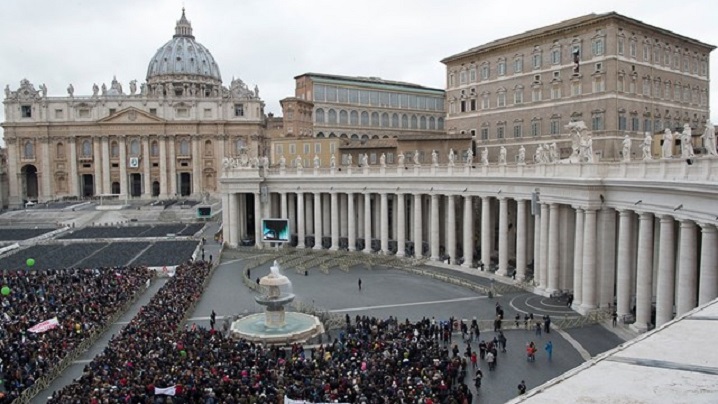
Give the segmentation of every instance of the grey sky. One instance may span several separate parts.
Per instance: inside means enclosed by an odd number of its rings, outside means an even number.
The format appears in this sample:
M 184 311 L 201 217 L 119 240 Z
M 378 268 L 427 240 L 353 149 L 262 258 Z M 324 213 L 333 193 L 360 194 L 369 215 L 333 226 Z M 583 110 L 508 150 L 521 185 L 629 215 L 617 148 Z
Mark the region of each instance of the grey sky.
M 90 95 L 93 83 L 109 83 L 115 74 L 126 89 L 130 80 L 144 81 L 148 62 L 158 48 L 171 38 L 183 5 L 192 24 L 196 40 L 208 48 L 219 65 L 224 83 L 228 84 L 233 76 L 241 78 L 252 87 L 257 84 L 268 111 L 281 114 L 279 100 L 294 94 L 294 76 L 307 72 L 368 76 L 411 82 L 444 89 L 445 71 L 439 59 L 493 40 L 581 15 L 613 11 L 718 46 L 718 4 L 713 0 L 592 1 L 566 0 L 461 1 L 457 0 L 374 0 L 352 1 L 322 0 L 126 0 L 122 1 L 88 0 L 4 0 L 0 9 L 0 85 L 16 89 L 21 79 L 27 78 L 36 86 L 45 82 L 50 96 L 64 96 L 69 82 L 75 86 L 75 95 Z M 712 80 L 710 93 L 711 104 L 718 102 L 718 82 Z M 718 64 L 711 62 L 711 76 L 718 72 Z M 718 115 L 713 109 L 712 122 L 718 122 Z M 4 111 L 0 111 L 0 122 L 4 119 Z

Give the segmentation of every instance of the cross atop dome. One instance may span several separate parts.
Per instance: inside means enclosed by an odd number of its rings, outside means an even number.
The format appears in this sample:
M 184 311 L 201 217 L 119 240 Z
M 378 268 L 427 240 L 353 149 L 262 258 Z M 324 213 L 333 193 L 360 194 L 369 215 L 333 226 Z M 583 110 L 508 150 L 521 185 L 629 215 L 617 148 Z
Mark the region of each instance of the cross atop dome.
M 194 37 L 192 34 L 192 27 L 190 21 L 186 17 L 185 13 L 185 9 L 183 6 L 182 11 L 181 19 L 177 21 L 175 29 L 175 33 L 174 37 L 188 37 L 194 39 Z

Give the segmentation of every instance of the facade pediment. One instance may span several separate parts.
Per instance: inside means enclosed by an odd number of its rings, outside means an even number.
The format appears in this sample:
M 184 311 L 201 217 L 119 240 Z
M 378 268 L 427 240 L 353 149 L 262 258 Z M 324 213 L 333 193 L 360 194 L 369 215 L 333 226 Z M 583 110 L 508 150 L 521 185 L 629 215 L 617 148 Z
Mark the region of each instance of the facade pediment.
M 129 107 L 97 121 L 100 124 L 116 124 L 120 123 L 133 124 L 141 124 L 164 123 L 167 121 L 163 119 L 134 107 Z

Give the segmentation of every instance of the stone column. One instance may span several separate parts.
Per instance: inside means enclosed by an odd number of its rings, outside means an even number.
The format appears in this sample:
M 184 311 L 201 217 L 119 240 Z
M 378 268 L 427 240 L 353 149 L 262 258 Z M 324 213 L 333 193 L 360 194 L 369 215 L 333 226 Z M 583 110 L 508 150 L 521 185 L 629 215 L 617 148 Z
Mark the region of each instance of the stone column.
M 123 136 L 118 136 L 119 153 L 120 177 L 120 198 L 127 198 L 129 194 L 127 185 L 128 181 L 127 167 L 128 163 L 127 157 L 126 136 L 122 135 Z
M 202 191 L 203 193 L 202 184 L 202 155 L 200 146 L 201 138 L 200 134 L 195 134 L 191 136 L 192 154 L 192 195 L 199 196 Z
M 447 229 L 447 253 L 449 257 L 450 261 L 449 262 L 453 264 L 457 260 L 456 251 L 456 218 L 455 195 L 447 195 Z
M 110 160 L 109 145 L 109 139 L 106 135 L 101 137 L 102 143 L 101 145 L 102 149 L 102 158 L 101 162 L 102 166 L 102 188 L 104 194 L 111 194 L 110 166 L 111 166 Z
M 364 237 L 365 243 L 363 253 L 371 253 L 372 249 L 371 248 L 372 237 L 371 226 L 371 193 L 368 192 L 364 194 Z
M 387 193 L 384 192 L 380 194 L 380 233 L 381 253 L 387 255 L 389 254 L 389 220 L 388 197 Z
M 396 255 L 400 257 L 405 256 L 405 252 L 406 244 L 405 246 L 406 236 L 406 219 L 405 194 L 401 193 L 396 195 L 397 205 L 397 209 L 395 213 L 397 216 L 397 233 L 396 237 L 397 241 L 397 251 Z
M 439 252 L 440 248 L 439 237 L 439 195 L 435 194 L 431 195 L 430 234 L 430 259 L 433 261 L 437 261 L 440 259 Z
M 168 158 L 167 147 L 167 135 L 159 135 L 159 160 L 160 182 L 160 199 L 166 199 L 170 197 L 167 167 Z
M 150 161 L 150 157 L 151 153 L 150 148 L 149 137 L 145 135 L 146 136 L 142 136 L 142 161 L 143 167 L 142 174 L 143 186 L 142 199 L 150 199 L 152 196 L 152 187 Z
M 499 256 L 498 269 L 496 275 L 505 276 L 508 274 L 508 200 L 504 197 L 499 197 L 499 229 L 498 250 Z
M 77 161 L 76 137 L 72 136 L 68 138 L 68 144 L 70 152 L 70 167 L 69 190 L 69 194 L 72 195 L 83 196 L 83 192 L 79 188 L 79 177 Z
M 517 202 L 517 208 L 516 247 L 516 280 L 520 282 L 524 281 L 526 277 L 527 245 L 527 234 L 528 230 L 527 221 L 527 208 L 526 210 L 527 200 L 518 199 Z
M 714 225 L 701 223 L 702 233 L 701 247 L 700 268 L 699 291 L 699 305 L 705 304 L 715 299 L 718 295 L 718 233 Z
M 533 241 L 534 241 L 533 248 L 534 252 L 533 263 L 534 265 L 533 270 L 533 282 L 536 287 L 540 287 L 542 281 L 540 276 L 541 272 L 541 228 L 540 221 L 541 223 L 540 207 L 537 207 L 533 217 L 534 217 L 534 234 Z
M 548 288 L 549 280 L 548 275 L 549 253 L 549 221 L 550 217 L 549 206 L 547 203 L 541 203 L 541 220 L 540 224 L 541 228 L 540 245 L 541 253 L 540 276 L 541 282 L 538 286 L 540 290 L 545 290 Z
M 177 186 L 177 180 L 176 157 L 176 139 L 173 135 L 168 138 L 169 146 L 169 174 L 168 172 L 169 180 L 169 189 L 168 191 L 171 197 L 175 197 L 179 194 Z
M 599 290 L 598 294 L 599 298 L 598 302 L 600 307 L 606 307 L 613 306 L 614 300 L 614 293 L 616 262 L 616 218 L 615 211 L 611 208 L 605 207 L 599 211 L 599 218 L 600 222 L 599 234 L 601 238 L 599 243 L 600 253 L 598 256 L 598 273 L 599 277 L 598 282 Z
M 324 193 L 322 196 L 322 213 L 323 235 L 328 235 L 331 239 L 331 195 Z
M 483 267 L 484 270 L 489 270 L 491 263 L 491 225 L 490 208 L 491 198 L 488 196 L 484 196 L 480 198 L 482 202 L 481 217 L 481 260 L 484 266 Z
M 680 251 L 678 285 L 677 291 L 676 308 L 676 316 L 682 315 L 696 307 L 697 303 L 697 231 L 695 222 L 688 220 L 681 220 L 680 225 Z
M 330 213 L 331 219 L 331 245 L 330 250 L 334 251 L 338 250 L 339 246 L 339 208 L 338 193 L 333 191 L 330 195 L 330 199 L 331 209 Z
M 560 268 L 559 241 L 559 206 L 556 202 L 549 205 L 550 212 L 549 217 L 549 230 L 548 253 L 548 287 L 547 292 L 552 292 L 559 289 Z
M 280 218 L 287 219 L 288 219 L 288 196 L 287 192 L 280 192 Z
M 357 238 L 364 238 L 364 198 L 361 193 L 358 193 L 356 199 L 357 223 Z
M 95 187 L 94 192 L 95 195 L 99 195 L 104 193 L 102 175 L 102 166 L 103 164 L 101 148 L 101 138 L 99 137 L 92 138 L 93 146 L 93 158 L 94 180 Z
M 19 139 L 15 138 L 9 138 L 5 135 L 5 139 L 7 150 L 7 167 L 9 208 L 24 208 L 22 189 L 18 162 L 21 161 L 21 147 Z M 95 178 L 95 184 L 99 184 L 98 182 L 99 174 L 97 173 L 98 167 L 98 154 L 96 151 L 94 155 Z M 95 194 L 99 193 L 97 190 L 97 185 L 95 185 Z
M 415 257 L 419 258 L 423 257 L 423 233 L 422 216 L 423 218 L 422 209 L 422 194 L 414 194 L 414 245 Z
M 631 309 L 632 275 L 631 277 L 633 256 L 631 246 L 633 242 L 633 226 L 634 220 L 632 211 L 621 209 L 619 213 L 618 255 L 617 271 L 616 294 L 617 306 L 616 308 L 618 317 L 621 318 L 631 313 Z
M 473 214 L 473 205 L 472 196 L 466 195 L 464 198 L 463 225 L 463 249 L 464 261 L 461 267 L 472 268 L 474 256 L 474 246 L 473 229 L 474 225 Z
M 254 211 L 255 221 L 254 225 L 255 229 L 255 246 L 260 249 L 263 249 L 261 224 L 262 216 L 262 209 L 261 196 L 259 192 L 254 192 Z
M 596 233 L 597 225 L 596 210 L 588 208 L 584 212 L 584 226 L 583 249 L 582 276 L 582 296 L 581 309 L 585 312 L 591 311 L 597 307 L 596 282 L 597 282 L 596 269 Z
M 227 213 L 228 219 L 228 225 L 229 231 L 225 239 L 231 247 L 237 247 L 240 241 L 239 238 L 239 228 L 238 217 L 240 213 L 239 210 L 239 195 L 235 193 L 230 193 L 227 198 L 228 202 L 228 209 Z
M 639 214 L 638 254 L 637 263 L 636 300 L 636 321 L 632 326 L 636 331 L 641 332 L 647 331 L 651 323 L 652 295 L 653 261 L 653 214 L 644 212 Z
M 297 248 L 305 248 L 305 238 L 306 234 L 305 223 L 304 192 L 297 192 L 296 196 L 297 214 L 296 212 L 297 224 Z
M 356 251 L 356 223 L 357 221 L 355 209 L 355 193 L 347 193 L 347 204 L 348 236 L 348 251 Z
M 658 265 L 657 293 L 656 302 L 656 327 L 660 326 L 673 319 L 673 307 L 674 301 L 675 279 L 674 222 L 673 216 L 660 215 L 660 225 Z
M 574 275 L 573 278 L 573 293 L 574 297 L 573 301 L 572 308 L 577 309 L 581 306 L 583 299 L 583 251 L 584 241 L 583 243 L 585 229 L 584 222 L 585 218 L 584 211 L 581 207 L 575 207 L 576 211 L 574 245 L 575 246 L 573 268 Z
M 318 250 L 323 249 L 322 242 L 323 237 L 322 214 L 322 203 L 321 196 L 322 196 L 320 192 L 314 192 L 314 205 L 313 203 L 314 210 L 314 238 L 315 240 L 313 249 Z

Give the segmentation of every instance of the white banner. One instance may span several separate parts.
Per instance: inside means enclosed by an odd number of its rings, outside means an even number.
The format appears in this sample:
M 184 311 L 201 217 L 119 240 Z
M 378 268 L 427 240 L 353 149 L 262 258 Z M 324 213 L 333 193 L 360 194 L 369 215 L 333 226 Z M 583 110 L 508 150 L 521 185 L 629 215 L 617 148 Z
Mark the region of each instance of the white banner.
M 286 396 L 284 398 L 284 404 L 331 404 L 329 403 L 312 403 L 308 401 L 300 400 L 295 400 L 291 399 Z M 340 403 L 330 403 L 333 404 L 347 404 L 349 403 L 344 403 L 338 402 Z
M 155 387 L 155 395 L 162 395 L 175 396 L 176 392 L 176 386 L 170 386 L 172 387 L 162 388 Z
M 54 318 L 44 321 L 28 329 L 29 332 L 38 333 L 42 333 L 55 328 L 59 327 L 59 322 L 56 316 Z

